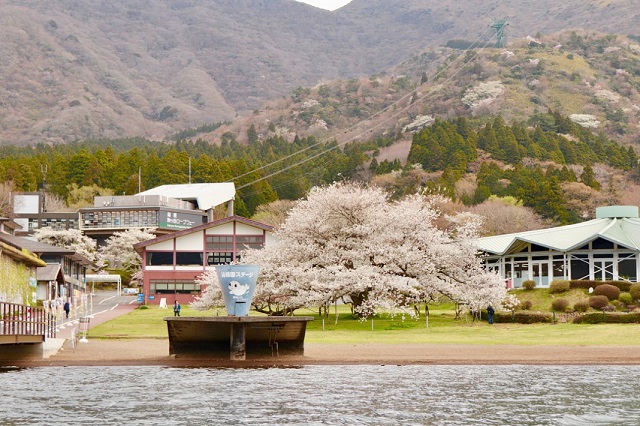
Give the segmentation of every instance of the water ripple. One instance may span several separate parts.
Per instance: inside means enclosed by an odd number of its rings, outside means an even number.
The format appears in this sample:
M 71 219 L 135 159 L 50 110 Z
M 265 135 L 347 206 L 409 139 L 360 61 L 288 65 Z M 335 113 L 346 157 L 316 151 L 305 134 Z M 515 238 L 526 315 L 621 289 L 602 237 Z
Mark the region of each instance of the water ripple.
M 396 425 L 400 424 L 447 425 L 636 425 L 640 424 L 640 410 L 636 403 L 640 366 L 515 366 L 310 366 L 301 368 L 239 369 L 136 367 L 81 367 L 18 369 L 0 369 L 0 424 L 23 425 L 49 425 L 55 423 L 98 425 L 132 424 L 137 425 L 268 425 Z

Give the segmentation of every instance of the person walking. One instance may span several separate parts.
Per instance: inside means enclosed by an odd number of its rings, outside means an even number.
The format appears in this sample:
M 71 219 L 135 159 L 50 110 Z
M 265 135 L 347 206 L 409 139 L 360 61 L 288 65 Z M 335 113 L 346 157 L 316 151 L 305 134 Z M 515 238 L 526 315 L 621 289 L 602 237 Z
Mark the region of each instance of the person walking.
M 493 316 L 495 312 L 495 311 L 491 304 L 489 304 L 487 308 L 488 320 L 488 322 L 489 324 L 493 324 Z
M 70 305 L 69 301 L 66 301 L 63 307 L 64 312 L 67 319 L 69 318 L 70 309 Z
M 173 312 L 174 310 L 174 316 L 180 316 L 180 313 L 181 307 L 177 300 L 174 303 Z

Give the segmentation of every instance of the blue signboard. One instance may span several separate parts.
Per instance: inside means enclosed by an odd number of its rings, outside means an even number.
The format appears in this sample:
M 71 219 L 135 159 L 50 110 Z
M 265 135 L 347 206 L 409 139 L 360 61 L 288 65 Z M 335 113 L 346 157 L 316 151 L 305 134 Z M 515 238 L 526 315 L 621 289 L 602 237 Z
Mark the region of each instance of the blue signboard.
M 258 265 L 220 265 L 215 267 L 225 302 L 226 311 L 229 316 L 248 316 L 260 268 Z

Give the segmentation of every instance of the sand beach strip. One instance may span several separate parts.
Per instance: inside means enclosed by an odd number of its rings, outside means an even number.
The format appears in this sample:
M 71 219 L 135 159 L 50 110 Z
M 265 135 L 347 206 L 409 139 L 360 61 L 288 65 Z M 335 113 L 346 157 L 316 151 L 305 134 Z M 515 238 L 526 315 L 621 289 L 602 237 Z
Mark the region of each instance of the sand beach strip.
M 253 356 L 249 353 L 246 361 L 231 361 L 226 357 L 170 356 L 168 339 L 92 339 L 73 346 L 68 340 L 57 353 L 45 359 L 20 361 L 16 366 L 23 367 L 52 366 L 142 366 L 149 365 L 181 367 L 237 367 L 299 365 L 351 365 L 364 364 L 379 365 L 383 364 L 408 365 L 517 365 L 640 365 L 640 346 L 532 346 L 510 345 L 410 344 L 341 344 L 305 343 L 305 356 Z

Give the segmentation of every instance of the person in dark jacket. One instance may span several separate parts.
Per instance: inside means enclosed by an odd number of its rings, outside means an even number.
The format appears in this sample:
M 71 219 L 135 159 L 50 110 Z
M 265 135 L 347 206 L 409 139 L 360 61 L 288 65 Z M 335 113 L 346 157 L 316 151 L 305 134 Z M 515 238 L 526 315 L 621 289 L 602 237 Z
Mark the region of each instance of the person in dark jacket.
M 67 319 L 69 318 L 70 308 L 70 304 L 67 300 L 63 306 L 63 311 L 64 309 L 65 313 Z
M 174 302 L 174 306 L 173 308 L 174 312 L 174 316 L 180 316 L 180 313 L 181 307 L 177 300 Z
M 488 322 L 489 324 L 493 324 L 493 316 L 495 312 L 495 311 L 491 304 L 489 304 L 488 308 L 487 306 Z

